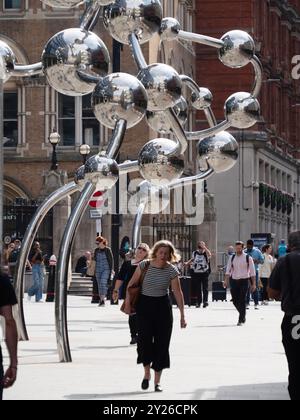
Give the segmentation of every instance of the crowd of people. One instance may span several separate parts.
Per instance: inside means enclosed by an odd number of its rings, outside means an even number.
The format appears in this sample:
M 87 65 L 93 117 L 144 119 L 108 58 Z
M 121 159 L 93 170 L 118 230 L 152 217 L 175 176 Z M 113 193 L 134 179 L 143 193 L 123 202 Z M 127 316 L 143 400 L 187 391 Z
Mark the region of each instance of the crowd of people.
M 199 241 L 197 250 L 193 252 L 190 260 L 184 262 L 170 241 L 157 242 L 151 250 L 147 243 L 140 243 L 134 254 L 130 253 L 124 256 L 124 261 L 118 273 L 113 273 L 114 261 L 112 252 L 105 237 L 99 236 L 96 240 L 96 248 L 93 254 L 87 252 L 77 265 L 78 271 L 84 276 L 90 276 L 94 283 L 94 294 L 92 302 L 97 301 L 100 307 L 105 307 L 109 288 L 111 289 L 110 299 L 112 303 L 119 303 L 119 299 L 124 299 L 123 311 L 128 315 L 131 339 L 130 344 L 137 345 L 138 363 L 143 365 L 144 371 L 141 387 L 144 390 L 148 389 L 151 377 L 151 367 L 154 371 L 154 392 L 162 392 L 161 379 L 163 370 L 170 367 L 169 349 L 173 324 L 172 306 L 169 295 L 172 290 L 180 312 L 180 327 L 184 329 L 188 326 L 185 317 L 185 304 L 180 282 L 181 270 L 189 269 L 196 308 L 207 308 L 209 304 L 209 276 L 211 272 L 211 263 L 212 253 L 203 241 Z M 227 261 L 223 286 L 231 289 L 232 301 L 238 312 L 238 326 L 243 327 L 246 322 L 246 315 L 252 298 L 255 309 L 259 309 L 259 301 L 267 306 L 270 300 L 282 300 L 282 309 L 285 314 L 282 326 L 283 341 L 290 369 L 289 388 L 291 399 L 300 401 L 300 365 L 298 356 L 300 348 L 300 340 L 293 339 L 293 331 L 295 316 L 300 315 L 300 285 L 298 271 L 300 267 L 300 231 L 290 235 L 288 247 L 282 240 L 274 257 L 272 245 L 267 244 L 259 251 L 252 240 L 248 240 L 246 245 L 240 241 L 228 248 Z M 16 327 L 12 314 L 12 307 L 17 303 L 12 283 L 5 271 L 0 272 L 0 314 L 4 317 L 6 325 L 6 340 L 11 364 L 5 373 L 3 369 L 1 352 L 0 354 L 0 396 L 2 399 L 2 389 L 10 386 L 16 381 L 17 361 L 17 336 Z M 37 303 L 42 301 L 44 274 L 44 264 L 43 255 L 39 242 L 35 242 L 29 256 L 29 262 L 33 275 L 33 285 L 28 291 L 28 299 L 34 296 Z M 14 251 L 19 249 L 18 243 L 8 248 L 4 258 L 8 265 L 8 274 L 12 275 L 15 265 L 9 265 Z M 140 291 L 138 302 L 133 309 L 131 300 L 131 290 L 138 287 Z

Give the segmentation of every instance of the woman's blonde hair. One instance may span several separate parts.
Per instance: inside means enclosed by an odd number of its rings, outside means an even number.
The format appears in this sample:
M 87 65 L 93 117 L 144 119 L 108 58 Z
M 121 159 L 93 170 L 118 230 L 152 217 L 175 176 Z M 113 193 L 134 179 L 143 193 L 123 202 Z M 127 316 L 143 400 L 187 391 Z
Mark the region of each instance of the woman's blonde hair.
M 144 243 L 140 243 L 137 248 L 141 248 L 145 249 L 146 255 L 145 259 L 146 258 L 149 258 L 150 250 L 150 248 L 148 244 Z
M 169 248 L 170 254 L 169 262 L 174 263 L 179 262 L 181 258 L 180 254 L 178 252 L 174 246 L 170 241 L 163 240 L 158 242 L 157 242 L 152 249 L 150 253 L 150 259 L 155 259 L 157 258 L 157 254 L 160 248 Z

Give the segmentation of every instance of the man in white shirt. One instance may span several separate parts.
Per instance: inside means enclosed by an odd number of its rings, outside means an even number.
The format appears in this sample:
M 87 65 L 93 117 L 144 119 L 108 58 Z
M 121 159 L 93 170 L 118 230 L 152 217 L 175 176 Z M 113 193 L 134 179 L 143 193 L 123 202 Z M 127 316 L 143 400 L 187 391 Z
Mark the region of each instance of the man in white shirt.
M 243 326 L 246 322 L 246 298 L 249 286 L 250 279 L 252 284 L 251 288 L 251 292 L 254 293 L 256 289 L 256 272 L 253 258 L 244 253 L 244 242 L 236 242 L 236 254 L 230 258 L 228 261 L 224 284 L 224 288 L 228 288 L 231 282 L 231 291 L 233 299 L 233 303 L 239 313 L 239 317 L 238 326 Z

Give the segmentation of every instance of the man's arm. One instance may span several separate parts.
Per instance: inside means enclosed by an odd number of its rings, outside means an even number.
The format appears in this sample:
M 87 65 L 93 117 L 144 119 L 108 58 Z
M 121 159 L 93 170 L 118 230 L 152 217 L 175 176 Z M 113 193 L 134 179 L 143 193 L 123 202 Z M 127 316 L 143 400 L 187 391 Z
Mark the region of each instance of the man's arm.
M 4 388 L 7 388 L 13 385 L 16 379 L 18 359 L 17 361 L 17 353 L 18 337 L 16 325 L 12 312 L 12 306 L 5 306 L 0 309 L 0 314 L 4 317 L 5 321 L 6 339 L 6 345 L 8 350 L 10 361 L 10 365 L 6 372 L 4 376 Z

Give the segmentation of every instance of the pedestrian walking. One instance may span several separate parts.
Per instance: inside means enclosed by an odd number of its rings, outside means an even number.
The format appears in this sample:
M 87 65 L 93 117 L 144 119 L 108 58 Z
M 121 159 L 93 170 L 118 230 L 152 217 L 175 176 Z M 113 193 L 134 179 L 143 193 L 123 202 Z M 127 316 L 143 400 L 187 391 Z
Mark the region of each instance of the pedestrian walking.
M 17 375 L 17 366 L 18 362 L 17 357 L 17 348 L 18 338 L 16 326 L 13 316 L 12 307 L 17 304 L 17 301 L 15 293 L 8 276 L 4 274 L 0 270 L 0 315 L 4 318 L 5 326 L 5 332 L 6 344 L 9 356 L 9 367 L 4 374 L 1 345 L 0 348 L 0 401 L 3 397 L 3 389 L 11 387 L 15 383 Z
M 126 293 L 128 284 L 135 272 L 137 268 L 141 262 L 149 257 L 150 247 L 144 243 L 140 243 L 135 251 L 135 255 L 133 259 L 128 261 L 124 261 L 118 274 L 116 278 L 115 286 L 113 292 L 113 301 L 116 302 L 119 298 L 124 299 L 126 298 Z M 137 322 L 137 318 L 136 314 L 130 314 L 129 317 L 129 325 L 131 337 L 130 345 L 134 345 L 137 344 L 138 336 Z M 121 296 L 120 293 L 120 288 L 121 290 Z
M 282 303 L 282 310 L 285 314 L 282 324 L 282 333 L 283 343 L 289 367 L 289 393 L 292 400 L 296 401 L 300 401 L 300 338 L 299 330 L 300 314 L 300 283 L 299 279 L 300 265 L 300 231 L 289 234 L 289 244 L 290 254 L 279 259 L 270 277 L 270 286 L 268 292 L 271 299 L 277 300 L 281 299 Z
M 28 298 L 29 302 L 34 295 L 36 303 L 42 302 L 43 293 L 44 277 L 44 266 L 42 252 L 40 245 L 38 241 L 34 242 L 32 250 L 29 256 L 29 260 L 32 267 L 33 284 L 28 291 Z
M 194 295 L 196 296 L 196 307 L 200 308 L 203 302 L 203 309 L 209 306 L 208 302 L 209 290 L 208 291 L 209 276 L 211 272 L 210 265 L 210 260 L 212 255 L 210 250 L 206 246 L 205 242 L 202 241 L 198 243 L 198 249 L 195 251 L 193 253 L 192 259 L 185 263 L 185 265 L 190 265 L 191 267 L 192 290 Z
M 155 392 L 162 392 L 160 381 L 163 370 L 170 367 L 169 347 L 171 338 L 173 323 L 172 306 L 169 297 L 169 287 L 171 286 L 179 308 L 181 317 L 180 322 L 181 328 L 186 328 L 186 324 L 184 310 L 184 301 L 177 270 L 173 264 L 179 259 L 175 249 L 172 243 L 168 241 L 161 241 L 155 244 L 150 254 L 150 260 L 143 261 L 136 270 L 130 282 L 128 288 L 137 284 L 143 276 L 143 279 L 140 297 L 136 307 L 138 327 L 138 364 L 143 364 L 144 368 L 144 378 L 142 382 L 142 389 L 145 390 L 149 388 L 150 374 L 151 367 L 155 372 L 154 385 Z M 131 310 L 129 295 L 127 292 L 125 303 L 125 312 L 130 314 Z
M 268 244 L 269 245 L 265 245 L 262 249 L 262 251 L 264 258 L 264 262 L 263 264 L 259 266 L 259 270 L 260 278 L 262 289 L 262 305 L 268 305 L 269 299 L 268 292 L 269 280 L 272 272 L 275 266 L 276 262 L 275 258 L 272 255 L 273 250 L 272 245 Z
M 114 265 L 114 261 L 112 252 L 108 245 L 108 241 L 104 237 L 100 236 L 96 238 L 96 243 L 98 247 L 95 250 L 94 255 L 94 259 L 96 263 L 95 270 L 95 275 L 98 286 L 99 300 L 99 306 L 104 307 L 108 289 L 112 274 Z
M 245 253 L 253 259 L 255 265 L 256 277 L 256 286 L 255 290 L 251 294 L 251 288 L 249 284 L 249 286 L 246 299 L 247 303 L 247 309 L 249 309 L 250 305 L 250 299 L 251 295 L 254 301 L 255 309 L 259 311 L 259 265 L 263 264 L 264 262 L 264 257 L 262 253 L 258 248 L 254 246 L 254 241 L 251 239 L 247 241 L 247 247 L 245 251 Z
M 227 288 L 231 285 L 231 292 L 233 300 L 233 303 L 239 313 L 238 327 L 246 323 L 246 298 L 249 286 L 249 282 L 251 281 L 250 289 L 254 294 L 256 287 L 256 272 L 254 262 L 252 258 L 244 253 L 244 243 L 240 241 L 236 243 L 236 254 L 229 259 L 225 276 L 224 287 Z

